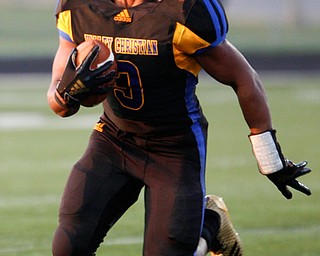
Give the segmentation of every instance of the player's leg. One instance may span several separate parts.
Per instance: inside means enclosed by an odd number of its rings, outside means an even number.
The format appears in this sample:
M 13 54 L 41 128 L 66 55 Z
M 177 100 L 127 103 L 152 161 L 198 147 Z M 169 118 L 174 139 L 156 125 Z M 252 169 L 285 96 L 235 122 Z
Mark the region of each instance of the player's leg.
M 136 179 L 125 175 L 118 168 L 123 161 L 121 152 L 116 150 L 108 149 L 108 147 L 116 147 L 111 140 L 105 143 L 104 135 L 95 131 L 92 136 L 88 147 L 84 155 L 74 167 L 67 182 L 60 206 L 59 219 L 59 224 L 54 237 L 52 250 L 54 256 L 62 256 L 77 255 L 75 256 L 93 255 L 99 245 L 107 232 L 118 219 L 137 199 L 143 184 Z
M 176 255 L 193 256 L 198 245 L 200 234 L 203 209 L 201 202 L 203 197 L 201 191 L 199 191 L 197 187 L 191 184 L 183 184 L 184 188 L 177 188 L 168 184 L 168 187 L 145 187 L 145 196 L 146 212 L 145 216 L 146 222 L 145 226 L 144 247 L 144 256 L 155 255 L 159 256 Z M 187 194 L 184 192 L 180 192 L 185 189 L 188 190 Z
M 105 207 L 101 215 L 100 214 L 99 222 L 91 239 L 88 247 L 90 252 L 97 250 L 109 230 L 126 211 L 129 207 L 137 201 L 140 191 L 143 185 L 140 181 L 130 178 L 126 183 L 112 198 Z
M 193 133 L 191 131 L 180 136 L 174 136 L 170 138 L 163 138 L 158 141 L 152 140 L 148 141 L 148 146 L 155 150 L 156 154 L 150 153 L 148 162 L 146 166 L 145 179 L 146 187 L 145 191 L 146 217 L 144 248 L 144 256 L 155 255 L 159 256 L 176 255 L 193 256 L 198 245 L 202 225 L 204 209 L 204 171 L 199 151 L 198 143 Z
M 99 189 L 90 199 L 93 203 L 88 204 L 81 202 L 77 199 L 73 198 L 74 193 L 80 192 L 78 188 L 73 191 L 67 191 L 61 200 L 63 200 L 59 216 L 59 225 L 56 231 L 53 242 L 53 256 L 62 256 L 72 255 L 83 256 L 92 255 L 92 253 L 96 251 L 106 234 L 113 225 L 132 204 L 137 200 L 141 186 L 142 185 L 132 182 L 134 183 L 115 178 L 112 183 L 117 185 L 117 190 L 113 191 L 114 194 L 111 198 L 102 196 L 106 195 L 107 187 L 112 187 L 111 184 L 105 183 L 105 189 Z M 74 171 L 70 177 L 75 182 L 74 173 L 79 171 Z M 76 178 L 78 181 L 82 179 Z

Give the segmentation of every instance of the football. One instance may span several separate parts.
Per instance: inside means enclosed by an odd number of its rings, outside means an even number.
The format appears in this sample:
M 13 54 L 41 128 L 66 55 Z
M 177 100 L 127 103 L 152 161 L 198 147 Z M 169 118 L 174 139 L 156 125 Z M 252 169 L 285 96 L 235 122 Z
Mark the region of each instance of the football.
M 87 56 L 95 45 L 99 45 L 100 46 L 100 50 L 97 56 L 93 61 L 91 65 L 91 69 L 94 69 L 98 67 L 98 65 L 106 61 L 109 57 L 113 58 L 114 62 L 112 66 L 105 72 L 108 73 L 113 70 L 115 71 L 117 70 L 117 66 L 114 55 L 111 52 L 108 46 L 107 46 L 103 43 L 97 40 L 89 40 L 91 41 L 86 41 L 82 43 L 77 46 L 77 54 L 76 58 L 75 63 L 78 66 L 82 63 Z M 90 107 L 96 106 L 106 99 L 108 93 L 104 94 L 93 94 L 80 101 L 81 106 Z M 107 87 L 112 86 L 115 82 L 116 77 L 112 81 L 106 82 L 108 83 L 101 85 Z M 112 54 L 111 56 L 109 55 Z

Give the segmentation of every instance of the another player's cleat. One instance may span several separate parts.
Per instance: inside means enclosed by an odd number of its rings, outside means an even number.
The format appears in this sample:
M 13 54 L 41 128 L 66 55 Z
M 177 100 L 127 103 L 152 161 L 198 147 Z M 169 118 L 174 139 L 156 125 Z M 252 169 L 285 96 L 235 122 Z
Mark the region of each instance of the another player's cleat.
M 220 219 L 220 226 L 218 234 L 211 248 L 210 247 L 210 252 L 211 256 L 216 256 L 220 255 L 227 256 L 243 256 L 243 247 L 240 238 L 238 234 L 235 230 L 232 223 L 229 215 L 228 210 L 224 202 L 220 197 L 213 195 L 206 195 L 206 209 L 211 210 L 215 212 L 219 215 Z

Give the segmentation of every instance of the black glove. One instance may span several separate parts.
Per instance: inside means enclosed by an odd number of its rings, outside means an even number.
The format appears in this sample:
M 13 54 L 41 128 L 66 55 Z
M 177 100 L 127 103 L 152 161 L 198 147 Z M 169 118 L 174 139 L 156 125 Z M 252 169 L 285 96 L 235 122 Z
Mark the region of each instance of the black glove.
M 270 130 L 263 133 L 255 135 L 250 135 L 249 137 L 252 145 L 253 151 L 257 161 L 260 173 L 267 176 L 277 187 L 283 195 L 285 197 L 288 199 L 292 199 L 292 194 L 287 187 L 289 186 L 307 195 L 311 195 L 310 189 L 300 182 L 295 179 L 312 171 L 306 167 L 307 163 L 305 160 L 297 164 L 295 164 L 291 161 L 285 158 L 282 153 L 280 145 L 277 141 L 276 136 L 276 130 Z
M 266 175 L 277 187 L 282 194 L 282 195 L 288 199 L 292 199 L 292 193 L 289 191 L 288 186 L 289 186 L 307 195 L 311 195 L 311 190 L 306 186 L 300 182 L 295 179 L 297 178 L 310 172 L 311 172 L 311 169 L 306 167 L 307 163 L 306 161 L 303 161 L 297 164 L 295 164 L 291 161 L 290 160 L 286 160 L 286 166 L 282 169 L 274 173 Z
M 77 54 L 77 50 L 78 49 L 74 48 L 70 55 L 64 72 L 61 80 L 58 84 L 56 90 L 61 96 L 69 105 L 78 104 L 78 102 L 86 97 L 91 94 L 103 94 L 107 93 L 110 88 L 100 86 L 114 79 L 115 74 L 114 70 L 106 74 L 102 74 L 105 72 L 113 65 L 113 61 L 109 61 L 105 63 L 93 70 L 90 68 L 93 62 L 97 56 L 100 50 L 100 46 L 96 44 L 92 49 L 88 55 L 80 65 L 78 68 L 75 63 Z

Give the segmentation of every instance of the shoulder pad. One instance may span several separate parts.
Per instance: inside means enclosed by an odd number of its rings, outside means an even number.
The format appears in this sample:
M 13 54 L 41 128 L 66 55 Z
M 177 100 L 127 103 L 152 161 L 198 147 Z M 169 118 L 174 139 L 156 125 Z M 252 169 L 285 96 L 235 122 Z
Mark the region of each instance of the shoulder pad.
M 223 41 L 226 36 L 228 29 L 228 23 L 225 11 L 220 1 L 218 0 L 184 0 L 183 10 L 185 15 L 185 26 L 190 29 L 200 37 L 208 42 L 212 43 L 212 46 L 216 45 Z

